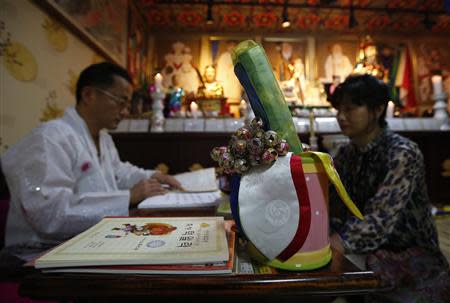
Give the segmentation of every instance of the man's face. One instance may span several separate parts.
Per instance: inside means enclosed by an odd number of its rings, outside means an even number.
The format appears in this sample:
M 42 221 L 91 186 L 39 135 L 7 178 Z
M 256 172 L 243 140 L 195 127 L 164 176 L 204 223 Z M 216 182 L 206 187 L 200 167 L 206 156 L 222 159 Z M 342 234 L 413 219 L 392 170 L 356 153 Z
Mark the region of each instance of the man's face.
M 105 128 L 110 130 L 116 128 L 121 120 L 127 115 L 128 115 L 131 101 L 132 91 L 132 87 L 130 83 L 122 77 L 114 76 L 114 82 L 109 88 L 96 88 L 96 100 L 95 105 L 92 109 L 96 112 L 93 113 L 96 118 L 97 125 L 101 128 Z

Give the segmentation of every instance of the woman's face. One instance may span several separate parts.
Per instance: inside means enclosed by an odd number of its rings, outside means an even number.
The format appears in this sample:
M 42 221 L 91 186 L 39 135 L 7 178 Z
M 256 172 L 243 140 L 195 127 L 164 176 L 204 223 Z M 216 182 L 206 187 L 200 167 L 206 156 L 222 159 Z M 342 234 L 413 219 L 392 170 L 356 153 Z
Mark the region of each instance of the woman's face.
M 352 140 L 363 142 L 367 141 L 366 139 L 370 138 L 372 133 L 379 129 L 378 123 L 378 119 L 382 111 L 383 110 L 371 110 L 365 105 L 358 105 L 353 103 L 345 97 L 342 103 L 336 108 L 338 112 L 337 115 L 337 119 L 343 134 L 347 136 Z

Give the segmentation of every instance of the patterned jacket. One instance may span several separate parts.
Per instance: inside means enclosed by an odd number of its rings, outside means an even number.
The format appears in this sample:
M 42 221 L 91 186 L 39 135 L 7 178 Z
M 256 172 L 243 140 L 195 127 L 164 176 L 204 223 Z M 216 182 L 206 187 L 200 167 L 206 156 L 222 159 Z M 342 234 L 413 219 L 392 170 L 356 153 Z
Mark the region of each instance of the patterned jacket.
M 387 249 L 393 251 L 399 251 L 412 247 L 419 247 L 434 251 L 439 251 L 437 234 L 431 213 L 431 207 L 426 186 L 423 157 L 417 144 L 385 128 L 379 136 L 365 147 L 361 148 L 353 144 L 349 144 L 340 148 L 334 160 L 336 168 L 350 196 L 365 216 L 365 220 L 361 221 L 350 214 L 340 201 L 333 188 L 330 192 L 330 208 L 331 228 L 341 236 L 346 250 L 356 253 L 369 253 L 379 249 Z

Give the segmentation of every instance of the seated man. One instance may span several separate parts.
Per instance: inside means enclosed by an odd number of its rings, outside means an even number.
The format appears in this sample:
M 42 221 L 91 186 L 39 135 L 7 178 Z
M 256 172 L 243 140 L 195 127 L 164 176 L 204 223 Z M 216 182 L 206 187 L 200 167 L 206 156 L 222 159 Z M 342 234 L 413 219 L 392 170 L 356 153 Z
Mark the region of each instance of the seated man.
M 85 230 L 98 222 L 105 216 L 127 216 L 129 209 L 148 197 L 166 192 L 161 184 L 167 184 L 178 189 L 181 185 L 172 177 L 153 171 L 141 169 L 119 159 L 118 153 L 111 137 L 106 130 L 115 129 L 122 118 L 127 114 L 132 93 L 131 78 L 124 69 L 116 65 L 105 62 L 89 66 L 80 75 L 76 89 L 76 106 L 68 108 L 62 118 L 42 124 L 6 152 L 1 160 L 4 172 L 11 195 L 11 202 L 7 221 L 5 247 L 9 253 L 26 260 L 34 255 L 67 239 Z

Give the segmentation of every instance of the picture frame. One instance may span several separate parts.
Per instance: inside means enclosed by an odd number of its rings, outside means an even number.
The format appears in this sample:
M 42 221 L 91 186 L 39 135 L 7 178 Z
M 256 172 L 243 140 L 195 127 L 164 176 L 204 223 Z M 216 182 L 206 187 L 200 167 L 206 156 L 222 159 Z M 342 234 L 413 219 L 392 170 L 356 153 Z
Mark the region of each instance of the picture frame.
M 231 56 L 231 50 L 242 41 L 249 39 L 254 39 L 254 37 L 248 35 L 244 36 L 236 35 L 225 36 L 212 36 L 208 37 L 208 42 L 207 50 L 209 54 L 207 62 L 215 67 L 216 71 L 216 80 L 223 86 L 224 96 L 226 99 L 226 106 L 227 110 L 231 116 L 237 118 L 241 115 L 239 107 L 242 99 L 244 90 L 235 74 Z M 204 66 L 201 72 L 203 76 L 206 66 Z
M 132 2 L 129 3 L 128 18 L 127 52 L 127 68 L 129 73 L 132 78 L 133 84 L 136 87 L 143 87 L 153 80 L 151 77 L 151 64 L 149 56 L 149 32 L 145 18 L 140 12 L 138 7 Z
M 158 47 L 153 46 L 153 63 L 155 67 L 155 71 L 160 73 L 163 79 L 162 82 L 164 88 L 171 89 L 174 87 L 179 87 L 183 88 L 185 96 L 191 95 L 196 93 L 201 84 L 201 76 L 198 69 L 201 50 L 201 41 L 200 37 L 195 37 L 181 34 L 172 36 L 168 35 L 155 37 L 158 41 Z
M 314 38 L 306 36 L 293 37 L 285 36 L 277 37 L 267 36 L 262 39 L 262 43 L 274 73 L 275 78 L 279 81 L 280 88 L 284 95 L 285 100 L 291 108 L 299 107 L 320 106 L 321 104 L 320 92 L 316 84 L 315 65 Z
M 311 73 L 311 61 L 308 55 L 310 46 L 307 38 L 274 37 L 264 37 L 262 41 L 262 46 L 263 46 L 274 71 L 277 80 L 282 81 L 290 77 L 284 74 L 280 67 L 283 61 L 288 61 L 293 64 L 294 61 L 299 60 L 303 66 L 303 70 L 302 72 L 306 78 L 311 78 L 310 71 Z M 283 49 L 285 54 L 286 50 L 290 50 L 289 54 L 286 54 L 290 58 L 283 58 Z
M 340 39 L 318 39 L 316 42 L 316 64 L 317 77 L 323 83 L 333 83 L 333 76 L 340 76 L 339 82 L 344 82 L 346 75 L 349 75 L 355 66 L 358 54 L 359 41 L 355 38 L 351 38 L 347 39 L 344 38 Z M 333 62 L 333 52 L 340 54 L 336 56 L 340 62 Z M 336 71 L 333 70 L 333 66 L 337 66 Z
M 96 0 L 75 1 L 53 0 L 34 0 L 34 2 L 45 10 L 51 16 L 64 25 L 76 36 L 107 60 L 122 66 L 126 66 L 126 57 L 127 29 L 128 25 L 127 20 L 129 4 L 127 0 L 104 0 L 101 7 L 96 7 Z
M 443 91 L 449 95 L 450 95 L 450 55 L 448 51 L 450 44 L 448 41 L 440 41 L 436 39 L 428 38 L 422 38 L 413 42 L 412 48 L 413 48 L 415 56 L 412 58 L 416 61 L 414 65 L 418 67 L 414 69 L 416 74 L 417 94 L 418 103 L 430 107 L 435 103 L 433 96 L 434 93 L 431 78 L 434 75 L 441 75 L 443 78 Z

